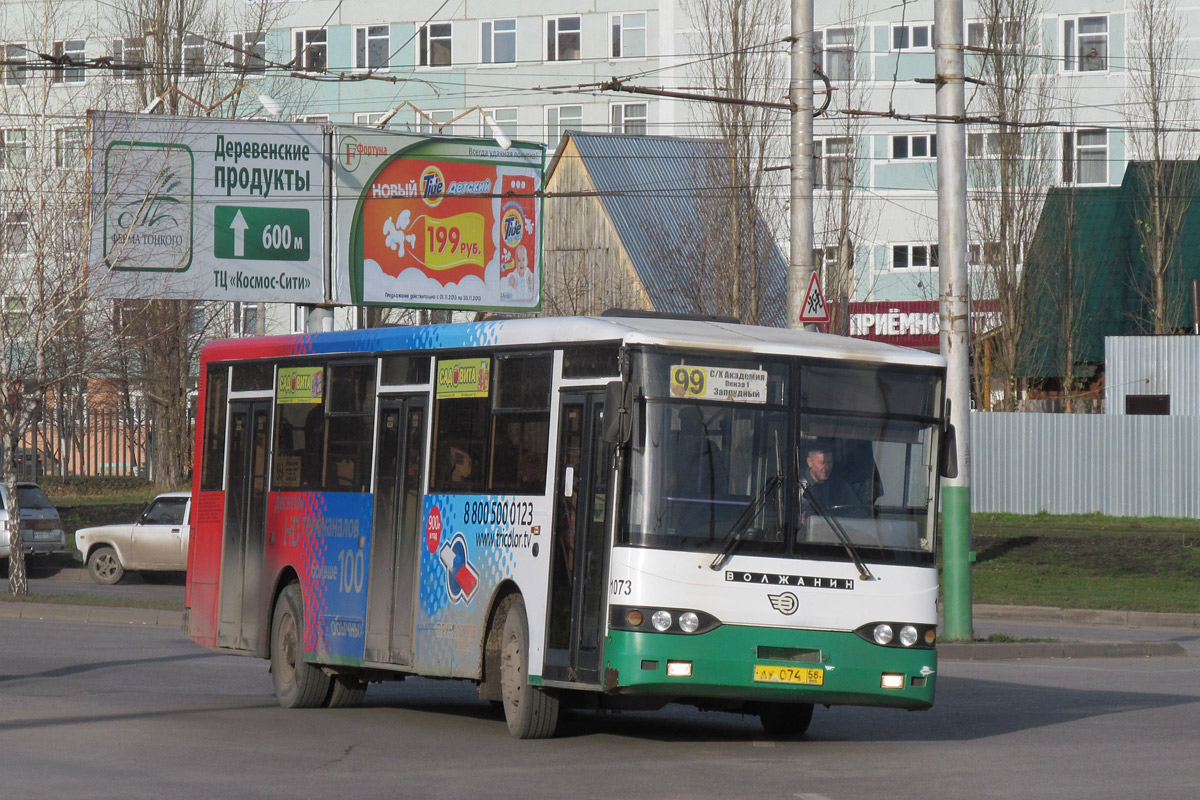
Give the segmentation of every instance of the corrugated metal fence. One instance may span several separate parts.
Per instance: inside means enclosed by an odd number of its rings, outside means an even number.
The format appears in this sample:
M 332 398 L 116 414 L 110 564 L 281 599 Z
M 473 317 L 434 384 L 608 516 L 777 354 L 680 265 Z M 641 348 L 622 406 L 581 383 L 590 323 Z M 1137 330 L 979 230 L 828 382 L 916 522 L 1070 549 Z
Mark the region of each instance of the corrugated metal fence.
M 1056 513 L 1102 513 L 1121 516 L 1200 517 L 1200 416 L 1140 416 L 1083 414 L 999 413 L 971 412 L 973 512 Z

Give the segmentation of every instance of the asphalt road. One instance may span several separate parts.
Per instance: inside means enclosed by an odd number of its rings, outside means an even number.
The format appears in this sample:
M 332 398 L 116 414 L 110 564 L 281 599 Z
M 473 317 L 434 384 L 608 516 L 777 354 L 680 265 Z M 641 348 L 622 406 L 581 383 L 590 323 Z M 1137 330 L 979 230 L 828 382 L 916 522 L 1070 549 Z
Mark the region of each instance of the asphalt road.
M 417 679 L 371 687 L 363 709 L 286 711 L 274 703 L 265 661 L 208 653 L 168 628 L 0 620 L 0 739 L 4 747 L 0 798 L 327 798 L 340 796 L 394 798 L 566 797 L 577 798 L 873 798 L 1195 798 L 1200 775 L 1200 656 L 1177 657 L 942 662 L 937 705 L 929 712 L 818 707 L 808 738 L 774 742 L 752 718 L 672 707 L 656 712 L 567 715 L 558 740 L 517 742 L 468 683 Z

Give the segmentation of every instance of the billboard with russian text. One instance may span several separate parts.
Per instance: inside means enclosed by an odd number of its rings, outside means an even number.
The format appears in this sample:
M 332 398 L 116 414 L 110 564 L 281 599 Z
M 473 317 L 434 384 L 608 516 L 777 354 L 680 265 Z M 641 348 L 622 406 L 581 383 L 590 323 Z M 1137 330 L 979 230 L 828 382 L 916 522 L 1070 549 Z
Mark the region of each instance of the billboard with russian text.
M 347 127 L 334 129 L 335 160 L 336 302 L 351 304 L 533 312 L 541 309 L 542 270 L 541 191 L 545 149 L 540 145 L 516 142 L 506 150 L 492 141 L 410 135 Z
M 92 215 L 95 221 L 89 255 L 89 282 L 97 295 L 123 298 L 320 303 L 328 297 L 328 148 L 322 126 L 296 123 L 225 120 L 90 111 Z

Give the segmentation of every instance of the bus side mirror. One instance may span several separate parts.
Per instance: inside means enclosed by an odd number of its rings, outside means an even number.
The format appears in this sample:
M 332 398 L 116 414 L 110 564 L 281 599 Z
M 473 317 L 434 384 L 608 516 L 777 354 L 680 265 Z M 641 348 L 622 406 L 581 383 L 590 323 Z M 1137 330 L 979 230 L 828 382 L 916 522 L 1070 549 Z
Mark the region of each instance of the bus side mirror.
M 942 437 L 939 458 L 939 473 L 943 478 L 953 479 L 958 477 L 958 464 L 957 439 L 955 425 L 947 424 Z
M 616 444 L 621 444 L 629 440 L 632 428 L 632 417 L 631 408 L 632 396 L 631 385 L 622 381 L 618 380 L 607 383 L 603 416 L 603 425 L 602 436 L 605 441 Z

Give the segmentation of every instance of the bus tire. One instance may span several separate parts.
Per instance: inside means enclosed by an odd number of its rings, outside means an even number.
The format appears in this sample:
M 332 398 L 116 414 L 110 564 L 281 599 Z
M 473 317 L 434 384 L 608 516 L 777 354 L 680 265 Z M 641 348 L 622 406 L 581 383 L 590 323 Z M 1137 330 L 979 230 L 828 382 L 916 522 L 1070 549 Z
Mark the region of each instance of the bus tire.
M 272 619 L 270 656 L 272 681 L 277 699 L 282 708 L 314 708 L 324 705 L 331 692 L 330 676 L 314 665 L 304 661 L 302 644 L 304 627 L 302 593 L 298 583 L 291 583 L 284 588 L 277 599 Z
M 326 705 L 330 708 L 351 708 L 360 706 L 364 698 L 367 688 L 367 683 L 352 675 L 334 675 L 331 679 L 330 693 Z
M 774 736 L 785 737 L 791 737 L 803 735 L 808 729 L 811 723 L 814 709 L 813 704 L 799 703 L 762 703 L 757 706 L 756 711 L 762 726 L 765 732 Z
M 114 548 L 107 546 L 102 546 L 92 551 L 88 558 L 87 564 L 89 575 L 95 583 L 102 585 L 112 585 L 117 583 L 123 578 L 125 571 Z
M 519 739 L 535 739 L 552 737 L 556 729 L 559 711 L 559 699 L 552 691 L 529 683 L 528 670 L 529 631 L 524 601 L 517 595 L 505 616 L 501 652 L 501 682 L 505 717 L 510 734 Z

